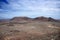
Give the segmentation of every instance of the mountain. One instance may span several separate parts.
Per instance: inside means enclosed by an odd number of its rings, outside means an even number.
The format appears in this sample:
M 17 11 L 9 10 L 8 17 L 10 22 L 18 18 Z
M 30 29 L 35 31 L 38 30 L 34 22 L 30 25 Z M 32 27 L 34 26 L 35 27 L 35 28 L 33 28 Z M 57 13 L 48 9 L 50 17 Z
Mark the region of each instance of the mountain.
M 52 22 L 49 21 L 56 20 L 50 17 L 49 18 L 46 18 L 46 17 L 36 17 L 36 18 L 33 18 L 33 19 L 28 17 L 14 17 L 14 18 L 10 19 L 10 21 L 8 21 L 8 19 L 2 19 L 2 21 L 0 22 L 0 40 L 60 40 L 60 22 L 55 22 L 55 21 Z M 30 21 L 30 20 L 32 20 Z M 48 21 L 46 22 L 46 21 Z M 40 20 L 41 20 L 41 21 Z M 32 21 L 32 22 L 31 22 Z M 45 22 L 44 21 L 45 21 Z
M 41 21 L 57 21 L 57 20 L 50 17 L 46 18 L 48 17 L 45 17 L 41 16 L 43 17 L 38 17 L 34 18 L 34 20 Z
M 0 19 L 0 22 L 8 22 L 17 23 L 21 23 L 22 22 L 23 23 L 28 22 L 32 22 L 37 21 L 35 22 L 39 21 L 43 21 L 47 22 L 45 21 L 50 22 L 60 22 L 60 20 L 57 20 L 50 17 L 38 17 L 34 18 L 24 17 L 15 17 L 11 19 Z
M 6 24 L 10 22 L 10 19 L 0 19 L 0 23 L 6 23 Z
M 55 19 L 50 17 L 45 17 L 41 16 L 41 17 L 32 18 L 26 17 L 15 17 L 10 20 L 13 21 L 52 21 L 53 23 L 53 21 L 57 22 L 58 20 Z
M 32 20 L 32 18 L 26 17 L 15 17 L 10 20 L 12 23 L 20 23 L 23 22 L 21 23 L 31 22 Z

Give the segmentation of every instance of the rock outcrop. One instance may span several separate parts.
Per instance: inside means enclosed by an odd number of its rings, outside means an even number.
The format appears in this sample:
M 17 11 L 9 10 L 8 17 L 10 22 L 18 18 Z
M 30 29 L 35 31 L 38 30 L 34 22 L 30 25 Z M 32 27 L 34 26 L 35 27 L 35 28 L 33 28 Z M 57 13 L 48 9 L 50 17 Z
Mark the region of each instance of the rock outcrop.
M 38 17 L 34 18 L 34 20 L 41 21 L 58 21 L 50 17 L 46 18 L 48 17 L 45 17 L 41 16 L 43 17 Z
M 32 18 L 24 17 L 15 17 L 10 20 L 13 20 L 17 21 L 26 20 L 30 20 Z
M 33 18 L 25 17 L 15 17 L 9 20 L 5 19 L 7 20 L 0 20 L 0 23 L 9 23 L 10 22 L 15 23 L 19 23 L 23 22 L 22 23 L 30 22 L 34 22 L 37 21 L 35 22 L 39 21 L 43 21 L 47 22 L 45 21 L 50 22 L 50 21 L 53 22 L 60 22 L 59 20 L 54 19 L 50 17 L 42 17 L 44 16 L 40 17 Z
M 26 17 L 15 17 L 11 19 L 10 22 L 15 23 L 22 23 L 31 22 L 32 20 L 32 18 Z

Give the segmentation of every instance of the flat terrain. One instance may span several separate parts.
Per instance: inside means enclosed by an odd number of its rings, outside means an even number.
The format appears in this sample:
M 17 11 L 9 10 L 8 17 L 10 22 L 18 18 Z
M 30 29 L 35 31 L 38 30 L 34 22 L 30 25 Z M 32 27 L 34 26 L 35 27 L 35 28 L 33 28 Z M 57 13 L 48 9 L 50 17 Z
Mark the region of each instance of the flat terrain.
M 38 21 L 26 22 L 22 21 L 24 22 L 14 23 L 15 22 L 4 23 L 0 23 L 0 40 L 60 40 L 60 22 L 48 22 Z

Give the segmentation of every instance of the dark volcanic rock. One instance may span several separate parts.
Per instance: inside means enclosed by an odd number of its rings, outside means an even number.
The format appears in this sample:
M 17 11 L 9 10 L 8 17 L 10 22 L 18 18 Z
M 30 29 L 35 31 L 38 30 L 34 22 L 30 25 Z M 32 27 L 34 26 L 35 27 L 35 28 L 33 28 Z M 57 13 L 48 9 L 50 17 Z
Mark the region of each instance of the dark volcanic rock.
M 15 17 L 11 19 L 11 22 L 14 23 L 25 23 L 33 21 L 32 20 L 32 18 L 26 17 Z
M 49 18 L 45 17 L 41 16 L 43 17 L 37 17 L 33 20 L 42 21 L 58 21 L 50 17 Z
M 6 22 L 4 23 L 9 22 L 17 22 L 18 23 L 23 22 L 27 22 L 38 21 L 49 21 L 56 22 L 60 22 L 59 20 L 54 19 L 50 17 L 49 18 L 45 17 L 42 16 L 42 17 L 31 18 L 27 17 L 15 17 L 9 20 L 7 19 L 0 20 L 0 24 L 2 21 L 3 23 Z
M 45 17 L 37 17 L 33 20 L 42 20 L 43 21 L 44 20 L 45 21 L 49 19 Z
M 31 21 L 29 22 L 34 21 L 48 21 L 57 22 L 59 21 L 50 17 L 45 17 L 41 16 L 43 17 L 38 17 L 31 19 L 33 18 L 25 17 L 15 17 L 12 19 L 10 20 L 15 22 L 26 21 Z
M 27 20 L 31 20 L 31 18 L 27 17 L 15 17 L 12 19 L 10 20 L 17 21 Z

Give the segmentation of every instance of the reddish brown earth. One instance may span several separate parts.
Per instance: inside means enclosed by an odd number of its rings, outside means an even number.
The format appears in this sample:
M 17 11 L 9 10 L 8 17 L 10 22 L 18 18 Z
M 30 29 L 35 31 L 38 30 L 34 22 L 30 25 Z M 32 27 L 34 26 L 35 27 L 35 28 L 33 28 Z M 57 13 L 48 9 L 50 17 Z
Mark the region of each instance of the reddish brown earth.
M 21 20 L 26 21 L 53 21 L 51 22 L 55 21 L 55 22 L 59 20 L 56 20 L 50 17 L 42 17 L 44 16 L 40 17 L 33 18 L 25 17 L 15 17 L 10 20 L 15 21 L 23 21 Z
M 41 16 L 43 17 L 36 17 L 34 20 L 40 21 L 38 20 L 43 21 L 53 21 L 51 22 L 56 21 L 58 21 L 50 17 L 49 18 L 45 17 Z
M 0 40 L 60 40 L 60 22 L 59 22 L 56 20 L 50 17 L 49 18 L 43 17 L 37 17 L 33 19 L 28 17 L 15 17 L 10 20 L 8 21 L 0 21 Z

